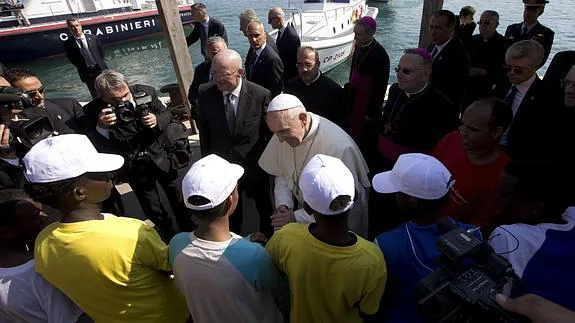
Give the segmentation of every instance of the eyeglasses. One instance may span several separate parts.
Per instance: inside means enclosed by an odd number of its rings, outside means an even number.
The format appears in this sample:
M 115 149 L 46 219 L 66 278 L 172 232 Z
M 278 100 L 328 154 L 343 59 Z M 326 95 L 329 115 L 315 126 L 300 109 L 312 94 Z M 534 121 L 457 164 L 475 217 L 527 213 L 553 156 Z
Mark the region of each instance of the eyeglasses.
M 41 86 L 40 88 L 32 90 L 26 91 L 25 92 L 27 95 L 31 96 L 35 96 L 37 94 L 44 95 L 46 91 L 46 86 Z
M 299 68 L 304 68 L 308 70 L 309 70 L 313 69 L 316 65 L 318 63 L 314 64 L 308 63 L 303 64 L 305 63 L 296 63 L 296 67 Z
M 414 69 L 402 68 L 398 66 L 398 67 L 395 68 L 395 72 L 397 73 L 401 73 L 405 75 L 409 75 L 419 71 L 421 71 L 424 69 Z
M 240 70 L 242 68 L 239 68 L 235 70 L 234 71 L 229 73 L 227 72 L 222 73 L 218 72 L 213 72 L 211 73 L 212 77 L 212 79 L 228 78 L 230 77 Z
M 565 88 L 569 87 L 574 88 L 575 88 L 575 81 L 573 81 L 568 79 L 565 79 L 561 80 L 561 85 Z
M 514 66 L 508 65 L 506 67 L 507 72 L 512 72 L 515 74 L 524 74 L 529 67 Z

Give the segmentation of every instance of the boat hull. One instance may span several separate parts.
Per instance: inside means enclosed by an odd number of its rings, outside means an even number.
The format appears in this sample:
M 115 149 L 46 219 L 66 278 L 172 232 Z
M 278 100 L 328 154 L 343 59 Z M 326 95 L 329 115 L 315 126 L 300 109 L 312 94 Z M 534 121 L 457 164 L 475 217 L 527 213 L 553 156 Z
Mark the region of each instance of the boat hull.
M 353 36 L 350 41 L 337 45 L 338 44 L 331 46 L 319 47 L 312 42 L 302 44 L 302 46 L 309 46 L 313 47 L 317 50 L 320 60 L 320 70 L 324 73 L 336 67 L 346 61 L 350 56 L 353 50 Z
M 5 30 L 0 30 L 0 62 L 19 62 L 60 55 L 64 54 L 63 42 L 71 37 L 64 21 L 40 25 L 26 28 L 17 28 Z M 143 37 L 153 34 L 162 32 L 162 24 L 157 10 L 145 10 L 120 14 L 90 18 L 85 20 L 81 20 L 85 34 L 97 35 L 103 44 L 107 44 L 125 41 Z M 191 24 L 190 6 L 180 6 L 180 13 L 183 24 Z

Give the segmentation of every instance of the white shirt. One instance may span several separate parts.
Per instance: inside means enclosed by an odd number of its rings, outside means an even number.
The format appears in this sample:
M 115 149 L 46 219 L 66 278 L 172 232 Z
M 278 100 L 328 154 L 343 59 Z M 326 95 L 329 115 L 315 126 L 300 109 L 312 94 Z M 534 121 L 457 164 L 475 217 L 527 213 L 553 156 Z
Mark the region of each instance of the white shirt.
M 515 95 L 512 106 L 513 116 L 515 116 L 526 94 L 537 76 L 535 72 L 530 79 L 522 83 L 515 85 L 517 88 L 517 92 Z
M 225 91 L 223 91 L 223 97 L 224 107 L 227 103 L 227 95 L 232 92 L 233 96 L 231 100 L 234 111 L 234 115 L 235 113 L 237 116 L 237 111 L 242 84 L 242 82 L 241 78 L 240 78 L 238 86 L 231 92 Z
M 444 44 L 439 45 L 435 45 L 435 48 L 437 48 L 437 54 L 434 56 L 437 57 L 445 47 L 452 39 L 451 37 L 450 39 L 443 43 Z M 433 50 L 432 51 L 433 53 Z
M 76 322 L 78 318 L 82 315 L 82 311 L 69 299 L 35 272 L 34 267 L 34 259 L 16 267 L 4 268 L 0 268 L 0 322 L 55 323 L 67 323 Z
M 169 247 L 169 260 L 175 276 L 175 282 L 186 298 L 188 307 L 194 322 L 275 323 L 283 323 L 283 317 L 275 305 L 271 296 L 270 291 L 282 285 L 281 275 L 266 251 L 262 246 L 231 232 L 229 241 L 216 242 L 200 239 L 193 233 L 184 232 L 176 235 L 171 241 Z
M 256 63 L 260 55 L 267 45 L 267 42 L 263 42 L 265 43 L 258 49 L 253 52 L 256 54 L 256 57 L 254 61 L 254 65 Z
M 522 23 L 521 29 L 521 33 L 520 33 L 522 36 L 524 28 L 527 27 L 527 33 L 531 32 L 531 31 L 535 26 L 538 23 L 536 22 L 530 25 L 526 25 L 525 23 Z
M 263 170 L 275 177 L 274 195 L 276 208 L 283 205 L 293 210 L 295 203 L 293 196 L 297 199 L 299 209 L 295 210 L 294 215 L 298 223 L 308 223 L 315 222 L 313 216 L 306 213 L 302 207 L 304 200 L 298 185 L 299 177 L 305 166 L 313 156 L 320 153 L 341 159 L 350 170 L 354 176 L 357 193 L 357 198 L 348 218 L 350 229 L 354 232 L 365 237 L 367 233 L 367 205 L 370 182 L 367 176 L 368 167 L 359 149 L 351 137 L 338 126 L 325 118 L 312 113 L 308 112 L 311 122 L 310 130 L 299 146 L 293 147 L 286 143 L 279 142 L 277 135 L 273 136 L 261 156 L 258 163 Z

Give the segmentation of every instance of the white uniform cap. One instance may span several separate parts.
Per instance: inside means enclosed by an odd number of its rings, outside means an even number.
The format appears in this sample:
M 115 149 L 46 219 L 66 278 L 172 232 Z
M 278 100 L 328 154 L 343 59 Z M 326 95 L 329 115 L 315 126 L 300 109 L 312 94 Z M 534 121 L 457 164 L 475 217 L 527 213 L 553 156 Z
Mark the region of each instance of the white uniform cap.
M 322 154 L 317 154 L 308 162 L 303 171 L 299 183 L 305 202 L 315 211 L 325 215 L 333 215 L 342 213 L 352 208 L 355 195 L 355 183 L 354 178 L 351 172 L 340 159 Z M 334 199 L 345 194 L 351 198 L 350 203 L 342 209 L 332 210 L 330 206 Z
M 231 195 L 235 188 L 239 179 L 243 176 L 244 170 L 241 166 L 231 163 L 215 154 L 211 154 L 195 162 L 187 172 L 182 182 L 182 190 L 185 206 L 193 210 L 206 210 L 211 209 L 219 205 L 223 202 Z M 188 202 L 188 198 L 195 195 L 201 196 L 209 200 L 209 203 L 202 205 L 193 205 Z
M 445 166 L 438 160 L 431 156 L 419 153 L 402 154 L 396 162 L 392 170 L 375 175 L 372 181 L 374 190 L 380 193 L 390 193 L 401 192 L 410 196 L 427 200 L 436 200 L 446 195 L 454 183 L 451 174 Z
M 109 172 L 119 169 L 124 164 L 124 159 L 121 155 L 99 153 L 90 141 L 85 135 L 73 134 L 67 134 L 65 135 L 55 136 L 44 139 L 33 146 L 23 159 L 25 170 L 24 174 L 29 183 L 50 183 L 77 177 L 86 173 Z

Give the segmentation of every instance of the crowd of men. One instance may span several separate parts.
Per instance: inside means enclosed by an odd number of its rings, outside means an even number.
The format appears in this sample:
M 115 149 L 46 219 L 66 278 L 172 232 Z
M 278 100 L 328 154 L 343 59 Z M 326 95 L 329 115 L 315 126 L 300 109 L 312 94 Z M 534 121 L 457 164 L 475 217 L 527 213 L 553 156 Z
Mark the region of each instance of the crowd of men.
M 0 111 L 0 322 L 426 322 L 426 317 L 418 306 L 417 283 L 438 269 L 438 240 L 443 233 L 437 222 L 443 219 L 481 240 L 508 261 L 517 279 L 492 295 L 498 306 L 537 322 L 575 322 L 575 281 L 570 274 L 575 266 L 575 199 L 569 149 L 575 145 L 575 55 L 558 53 L 543 80 L 536 73 L 548 58 L 554 33 L 538 22 L 547 1 L 525 0 L 523 23 L 509 26 L 504 37 L 497 32 L 499 14 L 487 9 L 475 25 L 473 7 L 464 7 L 458 16 L 447 10 L 435 11 L 429 25 L 432 43 L 428 48 L 406 48 L 395 70 L 397 82 L 388 87 L 391 62 L 385 48 L 374 37 L 378 23 L 366 16 L 354 21 L 355 42 L 348 82 L 343 88 L 320 71 L 320 57 L 315 48 L 304 46 L 280 7 L 270 9 L 267 23 L 277 31 L 275 40 L 251 8 L 239 13 L 239 26 L 251 46 L 243 63 L 239 53 L 229 48 L 225 26 L 208 14 L 205 4 L 193 4 L 194 31 L 187 37 L 188 46 L 198 41 L 205 61 L 198 65 L 188 95 L 191 117 L 197 121 L 202 158 L 192 164 L 187 129 L 161 101 L 153 87 L 129 83 L 123 75 L 106 67 L 103 49 L 96 36 L 83 35 L 79 21 L 70 18 L 67 25 L 74 37 L 64 44 L 68 57 L 95 98 L 82 108 L 75 99 L 48 99 L 43 82 L 30 70 L 15 67 L 2 72 L 0 86 L 21 99 L 21 105 L 6 105 Z M 152 227 L 126 213 L 115 183 L 129 183 Z M 47 119 L 54 134 L 39 141 L 22 137 L 14 122 Z M 246 219 L 259 223 L 259 230 L 246 232 Z M 165 192 L 170 208 L 160 199 L 159 186 Z M 46 225 L 47 218 L 58 220 Z

